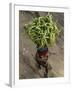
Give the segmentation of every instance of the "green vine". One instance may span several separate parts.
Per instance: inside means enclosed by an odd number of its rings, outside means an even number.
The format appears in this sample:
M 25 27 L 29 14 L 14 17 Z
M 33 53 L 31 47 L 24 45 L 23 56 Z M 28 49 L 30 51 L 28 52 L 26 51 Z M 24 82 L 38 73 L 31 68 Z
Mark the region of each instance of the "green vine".
M 48 45 L 52 45 L 51 46 L 55 44 L 57 36 L 58 36 L 60 31 L 57 26 L 57 24 L 54 20 L 53 22 L 53 17 L 50 13 L 49 15 L 36 18 L 34 18 L 34 20 L 28 24 L 25 24 L 24 27 L 27 33 L 31 39 L 37 46 L 39 48 L 49 47 L 48 46 Z

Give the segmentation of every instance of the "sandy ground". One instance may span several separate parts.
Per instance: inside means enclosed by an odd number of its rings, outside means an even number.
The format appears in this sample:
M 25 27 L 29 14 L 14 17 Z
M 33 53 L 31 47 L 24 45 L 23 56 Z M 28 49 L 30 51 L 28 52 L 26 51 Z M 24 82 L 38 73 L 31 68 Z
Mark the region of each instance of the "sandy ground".
M 43 78 L 44 76 L 44 68 L 41 67 L 41 69 L 38 69 L 37 64 L 37 62 L 35 60 L 36 47 L 34 43 L 33 43 L 25 32 L 24 27 L 23 29 L 24 24 L 28 23 L 33 20 L 34 17 L 37 17 L 34 15 L 37 15 L 33 12 L 20 12 L 19 15 L 19 78 L 22 79 L 37 78 Z M 58 39 L 57 44 L 53 47 L 49 47 L 50 54 L 49 55 L 48 62 L 50 66 L 51 64 L 52 69 L 50 71 L 49 69 L 48 77 L 63 77 L 64 75 L 64 54 L 63 49 L 64 51 L 63 47 L 64 37 L 63 39 L 63 35 L 62 33 Z M 57 17 L 57 20 L 60 20 L 57 22 L 61 23 L 60 25 L 62 24 L 63 26 L 63 20 L 62 22 L 63 18 L 63 15 L 61 14 L 55 14 L 53 13 L 55 19 Z M 43 16 L 47 14 L 48 13 L 41 13 L 43 12 L 39 13 L 41 17 L 42 16 Z M 58 17 L 59 17 L 61 18 L 58 19 Z

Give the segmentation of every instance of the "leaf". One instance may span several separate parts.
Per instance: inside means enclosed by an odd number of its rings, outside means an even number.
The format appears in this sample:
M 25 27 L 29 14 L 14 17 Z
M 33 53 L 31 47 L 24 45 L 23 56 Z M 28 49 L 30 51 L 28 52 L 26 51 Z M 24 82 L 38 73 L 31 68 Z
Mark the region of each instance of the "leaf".
M 56 39 L 59 34 L 60 31 L 57 26 L 57 23 L 53 21 L 53 18 L 51 14 L 50 13 L 46 16 L 44 16 L 33 19 L 33 21 L 28 24 L 25 25 L 27 32 L 29 36 L 34 43 L 40 47 L 44 47 L 50 45 L 48 44 L 52 45 L 51 44 L 53 45 L 55 43 Z

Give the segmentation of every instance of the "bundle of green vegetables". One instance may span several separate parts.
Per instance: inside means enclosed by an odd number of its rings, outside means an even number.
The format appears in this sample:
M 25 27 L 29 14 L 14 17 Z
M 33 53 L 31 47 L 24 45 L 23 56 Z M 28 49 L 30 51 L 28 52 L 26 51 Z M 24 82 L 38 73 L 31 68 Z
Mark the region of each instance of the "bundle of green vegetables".
M 24 26 L 26 30 L 27 33 L 31 39 L 37 46 L 39 48 L 49 47 L 47 46 L 49 45 L 54 45 L 56 41 L 57 36 L 58 36 L 60 31 L 57 26 L 56 22 L 53 21 L 53 18 L 51 14 L 49 14 L 49 15 L 36 18 L 34 18 L 34 20 L 28 24 L 25 24 Z

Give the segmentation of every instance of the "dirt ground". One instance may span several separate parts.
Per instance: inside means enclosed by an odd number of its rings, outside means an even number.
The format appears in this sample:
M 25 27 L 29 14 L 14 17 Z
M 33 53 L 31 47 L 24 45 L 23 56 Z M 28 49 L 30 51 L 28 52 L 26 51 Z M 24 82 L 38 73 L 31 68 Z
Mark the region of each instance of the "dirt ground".
M 37 15 L 43 16 L 48 14 L 44 12 L 35 13 L 37 12 L 32 12 L 26 11 L 28 12 L 24 11 L 20 11 L 19 14 L 19 79 L 23 79 L 38 78 L 43 78 L 44 76 L 44 69 L 42 66 L 41 69 L 38 69 L 36 59 L 35 61 L 36 47 L 34 43 L 33 43 L 25 32 L 24 28 L 24 24 L 26 24 L 30 22 L 36 17 L 39 16 Z M 55 46 L 51 47 L 49 47 L 49 53 L 50 51 L 48 61 L 49 65 L 53 68 L 50 70 L 49 71 L 48 75 L 49 79 L 51 77 L 63 77 L 64 75 L 64 46 L 63 48 L 64 44 L 64 36 L 63 34 L 64 30 L 60 35 Z M 64 16 L 63 18 L 63 13 L 52 13 L 54 18 L 58 23 L 60 27 L 63 27 L 64 23 L 63 21 L 65 20 L 63 20 Z

